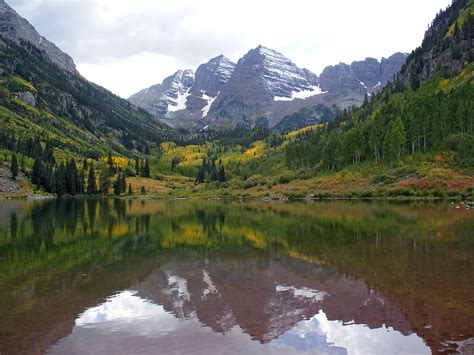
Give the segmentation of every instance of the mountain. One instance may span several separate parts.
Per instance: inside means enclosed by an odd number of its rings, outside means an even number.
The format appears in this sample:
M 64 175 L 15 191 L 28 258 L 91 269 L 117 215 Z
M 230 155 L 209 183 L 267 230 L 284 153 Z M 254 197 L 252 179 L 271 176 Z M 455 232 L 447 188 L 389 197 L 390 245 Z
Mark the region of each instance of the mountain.
M 242 58 L 238 62 L 226 86 L 211 107 L 208 116 L 203 119 L 203 124 L 211 124 L 215 126 L 238 126 L 251 128 L 256 126 L 271 127 L 281 118 L 282 109 L 275 110 L 280 106 L 295 106 L 295 98 L 299 102 L 296 106 L 304 102 L 305 98 L 321 94 L 318 77 L 306 69 L 301 69 L 280 53 L 262 46 L 251 50 Z
M 194 83 L 194 72 L 191 70 L 179 71 L 164 79 L 162 83 L 141 91 L 129 98 L 130 102 L 145 109 L 152 114 L 158 117 L 166 117 L 167 113 L 172 112 L 186 108 L 185 104 L 190 93 L 189 94 L 190 89 Z
M 406 54 L 398 53 L 381 61 L 371 58 L 348 65 L 343 63 L 325 68 L 320 78 L 309 70 L 299 68 L 290 60 L 280 53 L 260 45 L 241 58 L 236 65 L 221 55 L 200 66 L 196 72 L 194 83 L 190 87 L 177 83 L 186 89 L 181 90 L 187 97 L 179 96 L 186 102 L 176 110 L 173 104 L 179 97 L 173 92 L 170 98 L 168 85 L 164 83 L 141 91 L 129 98 L 130 102 L 146 110 L 162 121 L 173 127 L 193 128 L 197 130 L 209 127 L 218 128 L 242 128 L 268 127 L 277 130 L 286 130 L 292 128 L 300 128 L 309 123 L 319 122 L 321 116 L 325 120 L 331 119 L 334 114 L 347 107 L 362 104 L 366 94 L 371 95 L 381 90 L 394 76 L 405 62 Z M 324 116 L 317 113 L 304 117 L 308 111 L 307 107 L 324 107 Z M 332 113 L 328 116 L 327 109 Z
M 135 108 L 127 101 L 88 81 L 79 74 L 71 57 L 39 34 L 26 20 L 22 18 L 2 0 L 0 0 L 0 79 L 1 83 L 0 98 L 0 115 L 2 119 L 2 132 L 9 132 L 17 137 L 47 136 L 55 145 L 79 154 L 99 155 L 111 149 L 127 154 L 132 150 L 144 151 L 148 145 L 158 143 L 163 131 L 150 114 Z
M 0 0 L 0 32 L 3 37 L 19 44 L 23 42 L 29 42 L 39 49 L 45 52 L 46 55 L 50 60 L 61 68 L 72 73 L 78 74 L 73 60 L 70 56 L 63 52 L 53 43 L 49 41 L 38 33 L 34 27 L 25 19 L 18 15 L 18 13 L 9 6 L 4 0 Z
M 234 63 L 224 56 L 221 55 L 212 59 L 208 62 L 199 66 L 195 74 L 192 70 L 178 71 L 173 75 L 165 79 L 162 83 L 141 91 L 131 96 L 128 100 L 135 105 L 144 109 L 167 124 L 172 127 L 192 127 L 201 119 L 207 115 L 210 107 L 216 98 L 223 89 L 229 80 L 235 67 Z
M 349 65 L 342 63 L 335 66 L 329 66 L 324 69 L 320 76 L 321 88 L 326 91 L 345 97 L 346 96 L 355 95 L 355 99 L 356 103 L 360 104 L 359 99 L 361 95 L 363 96 L 367 93 L 369 96 L 380 91 L 388 82 L 394 80 L 396 75 L 405 63 L 407 55 L 403 53 L 396 53 L 388 58 L 384 58 L 380 61 L 373 58 L 367 58 L 362 61 L 356 61 Z

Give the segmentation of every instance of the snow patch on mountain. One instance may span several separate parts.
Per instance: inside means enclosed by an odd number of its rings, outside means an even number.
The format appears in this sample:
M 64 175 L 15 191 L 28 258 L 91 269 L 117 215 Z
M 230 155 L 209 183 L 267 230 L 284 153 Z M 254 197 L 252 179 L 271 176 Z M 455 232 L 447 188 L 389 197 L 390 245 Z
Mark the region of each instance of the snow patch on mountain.
M 175 112 L 181 110 L 186 109 L 186 105 L 187 99 L 191 94 L 190 93 L 190 89 L 189 89 L 184 93 L 178 93 L 178 97 L 177 98 L 174 102 L 175 102 L 175 105 L 168 105 L 168 111 L 171 112 Z
M 308 98 L 314 96 L 322 94 L 327 93 L 327 91 L 323 92 L 319 86 L 312 86 L 311 89 L 307 90 L 296 91 L 292 91 L 291 96 L 292 97 L 284 97 L 286 96 L 278 97 L 274 97 L 274 101 L 292 101 L 296 99 L 301 99 L 303 100 Z
M 204 93 L 203 94 L 202 98 L 207 101 L 207 102 L 206 106 L 202 109 L 203 115 L 202 113 L 202 118 L 206 117 L 208 114 L 210 110 L 212 105 L 219 95 L 220 93 L 219 91 L 218 94 L 214 97 L 209 96 Z

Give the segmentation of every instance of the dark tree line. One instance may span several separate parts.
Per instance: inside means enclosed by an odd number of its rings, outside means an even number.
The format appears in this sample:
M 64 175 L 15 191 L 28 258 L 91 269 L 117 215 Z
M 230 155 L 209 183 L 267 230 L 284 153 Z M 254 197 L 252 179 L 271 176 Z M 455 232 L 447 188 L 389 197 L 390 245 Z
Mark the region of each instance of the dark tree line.
M 85 175 L 84 170 L 80 171 L 78 170 L 77 165 L 74 159 L 55 165 L 51 164 L 40 159 L 36 159 L 31 173 L 31 182 L 39 188 L 43 188 L 47 192 L 62 196 L 67 194 L 72 196 L 85 193 Z M 91 163 L 91 167 L 93 170 L 93 166 Z
M 47 162 L 51 164 L 55 164 L 54 151 L 54 145 L 52 141 L 48 139 L 42 141 L 41 137 L 38 136 L 34 138 L 29 137 L 27 138 L 16 138 L 12 132 L 1 131 L 0 134 L 0 147 L 29 157 L 35 159 L 40 159 Z
M 151 171 L 149 161 L 146 157 L 144 161 L 140 159 L 137 157 L 135 160 L 135 172 L 137 176 L 145 177 L 146 178 L 150 178 L 151 176 Z
M 201 166 L 199 167 L 196 178 L 196 182 L 200 183 L 209 182 L 219 182 L 221 183 L 226 182 L 227 179 L 224 166 L 220 159 L 217 167 L 216 163 L 216 159 L 212 159 L 208 160 L 209 159 L 204 158 Z

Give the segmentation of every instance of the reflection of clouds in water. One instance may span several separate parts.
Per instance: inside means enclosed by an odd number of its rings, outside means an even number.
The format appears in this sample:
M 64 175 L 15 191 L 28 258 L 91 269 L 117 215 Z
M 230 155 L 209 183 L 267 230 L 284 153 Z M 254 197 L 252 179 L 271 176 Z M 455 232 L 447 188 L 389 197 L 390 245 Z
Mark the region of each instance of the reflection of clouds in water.
M 101 328 L 101 330 L 109 332 L 116 331 L 125 331 L 130 334 L 143 336 L 158 335 L 162 332 L 170 332 L 179 328 L 179 320 L 173 315 L 165 311 L 163 307 L 155 304 L 147 300 L 142 299 L 136 295 L 136 291 L 125 291 L 108 298 L 105 303 L 89 309 L 82 313 L 76 321 L 76 326 L 86 328 Z
M 302 321 L 292 329 L 286 332 L 275 341 L 276 344 L 291 346 L 300 351 L 314 351 L 332 354 L 407 354 L 431 354 L 430 350 L 416 334 L 405 336 L 391 328 L 384 327 L 376 329 L 371 329 L 363 325 L 345 325 L 340 321 L 328 321 L 325 312 L 321 311 L 309 320 Z

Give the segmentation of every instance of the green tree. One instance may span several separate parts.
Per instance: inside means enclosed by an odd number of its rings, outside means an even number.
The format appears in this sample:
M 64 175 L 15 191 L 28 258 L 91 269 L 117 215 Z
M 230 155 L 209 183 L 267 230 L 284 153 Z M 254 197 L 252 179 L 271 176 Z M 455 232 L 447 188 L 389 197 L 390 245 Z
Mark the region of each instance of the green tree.
M 100 169 L 99 180 L 99 190 L 101 194 L 106 195 L 109 193 L 110 185 L 111 185 L 110 176 L 111 175 L 109 167 L 103 166 L 101 170 Z
M 110 175 L 111 176 L 115 174 L 115 168 L 113 160 L 112 153 L 113 152 L 109 151 L 108 157 L 107 159 L 108 171 Z
M 148 157 L 147 159 L 146 157 L 145 162 L 143 169 L 143 177 L 150 178 L 151 174 L 149 162 Z
M 218 181 L 222 183 L 225 182 L 226 182 L 226 175 L 224 166 L 221 159 L 220 159 L 219 164 Z
M 13 179 L 15 180 L 18 175 L 18 162 L 16 154 L 14 154 L 12 155 L 11 164 L 11 174 Z
M 89 172 L 87 182 L 87 194 L 90 195 L 94 195 L 98 193 L 96 177 L 94 166 L 93 162 L 91 162 L 89 168 Z
M 406 135 L 404 126 L 403 122 L 400 117 L 397 117 L 389 126 L 388 132 L 385 136 L 384 141 L 384 157 L 388 160 L 400 159 L 400 157 L 405 147 L 406 143 Z

